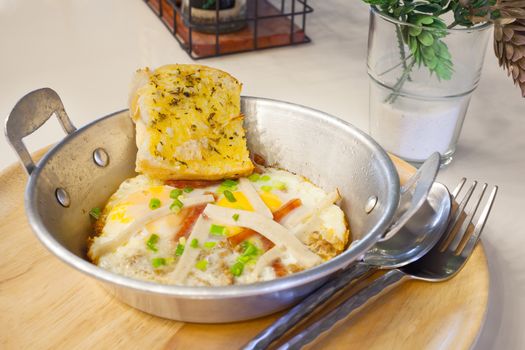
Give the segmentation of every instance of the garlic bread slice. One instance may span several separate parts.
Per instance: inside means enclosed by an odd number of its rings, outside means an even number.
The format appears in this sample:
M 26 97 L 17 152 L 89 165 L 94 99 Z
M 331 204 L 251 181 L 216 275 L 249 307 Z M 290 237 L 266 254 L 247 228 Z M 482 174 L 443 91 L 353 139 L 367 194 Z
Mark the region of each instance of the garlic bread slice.
M 152 71 L 147 68 L 137 71 L 130 97 L 130 114 L 136 125 L 136 141 L 138 149 L 136 164 L 136 171 L 158 179 L 172 179 L 191 180 L 195 179 L 212 180 L 245 176 L 253 171 L 254 166 L 249 157 L 243 125 L 243 117 L 240 111 L 240 94 L 242 85 L 234 77 L 222 71 L 201 65 L 176 64 L 163 66 Z

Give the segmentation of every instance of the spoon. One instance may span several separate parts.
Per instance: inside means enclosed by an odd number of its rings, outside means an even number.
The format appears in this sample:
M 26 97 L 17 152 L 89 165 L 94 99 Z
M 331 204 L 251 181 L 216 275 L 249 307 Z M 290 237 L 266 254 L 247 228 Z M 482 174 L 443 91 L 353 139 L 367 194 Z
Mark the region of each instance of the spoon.
M 451 208 L 451 200 L 449 192 L 443 184 L 433 183 L 439 167 L 439 154 L 435 153 L 422 165 L 418 171 L 401 189 L 400 208 L 395 223 L 383 238 L 371 249 L 366 253 L 361 261 L 341 271 L 338 275 L 311 294 L 272 324 L 257 335 L 247 344 L 242 348 L 246 350 L 265 349 L 275 340 L 284 334 L 336 293 L 354 280 L 366 276 L 377 269 L 391 269 L 403 266 L 418 259 L 427 253 L 437 242 L 446 228 Z

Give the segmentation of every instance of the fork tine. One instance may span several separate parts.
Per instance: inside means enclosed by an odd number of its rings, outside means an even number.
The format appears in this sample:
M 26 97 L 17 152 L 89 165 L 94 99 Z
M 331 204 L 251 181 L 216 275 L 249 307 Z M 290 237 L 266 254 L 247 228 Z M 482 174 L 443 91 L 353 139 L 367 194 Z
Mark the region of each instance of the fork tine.
M 463 187 L 466 182 L 467 179 L 464 177 L 463 177 L 458 184 L 454 190 L 452 191 L 451 195 L 453 199 L 456 199 L 459 193 Z
M 456 186 L 454 190 L 451 193 L 451 210 L 449 218 L 452 218 L 457 211 L 459 204 L 460 203 L 456 200 L 459 195 L 466 182 L 466 177 L 463 177 Z M 456 220 L 456 221 L 460 219 L 461 219 L 461 217 L 457 219 Z M 449 224 L 453 221 L 449 221 L 449 223 L 447 224 Z M 450 228 L 452 227 L 447 227 Z M 450 231 L 445 231 L 448 232 Z
M 483 197 L 488 184 L 484 183 L 481 191 L 476 200 L 473 208 L 469 214 L 466 217 L 464 221 L 461 226 L 460 234 L 457 237 L 459 242 L 455 242 L 450 247 L 450 249 L 455 250 L 455 254 L 459 255 L 465 246 L 469 239 L 472 233 L 472 230 L 468 230 L 483 198 Z
M 473 192 L 477 185 L 477 181 L 473 181 L 470 187 L 452 216 L 452 217 L 445 231 L 448 233 L 444 238 L 441 243 L 439 249 L 442 252 L 444 252 L 453 240 L 458 230 L 458 223 L 460 226 L 463 221 L 464 217 L 462 215 L 467 204 Z M 462 186 L 462 185 L 458 186 L 460 191 Z
M 474 227 L 474 231 L 465 247 L 461 253 L 462 257 L 467 257 L 471 254 L 475 247 L 478 242 L 487 220 L 490 213 L 498 191 L 498 186 L 494 186 L 491 192 L 483 210 Z

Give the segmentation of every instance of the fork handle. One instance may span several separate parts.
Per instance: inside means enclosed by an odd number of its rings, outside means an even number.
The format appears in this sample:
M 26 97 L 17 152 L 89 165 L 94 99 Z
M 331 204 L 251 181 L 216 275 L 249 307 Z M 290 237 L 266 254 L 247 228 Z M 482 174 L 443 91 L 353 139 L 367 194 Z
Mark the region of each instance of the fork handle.
M 326 283 L 290 310 L 271 325 L 257 335 L 247 344 L 241 349 L 246 350 L 254 350 L 265 349 L 275 340 L 284 334 L 298 323 L 337 292 L 354 280 L 362 277 L 375 270 L 376 268 L 361 262 L 351 266 L 345 270 L 338 276 Z
M 371 284 L 347 299 L 324 317 L 317 321 L 285 343 L 278 348 L 278 350 L 291 350 L 300 349 L 324 334 L 332 330 L 336 323 L 348 318 L 354 311 L 371 299 L 378 296 L 381 292 L 385 292 L 396 286 L 406 278 L 408 278 L 406 274 L 396 269 L 394 269 L 373 281 Z

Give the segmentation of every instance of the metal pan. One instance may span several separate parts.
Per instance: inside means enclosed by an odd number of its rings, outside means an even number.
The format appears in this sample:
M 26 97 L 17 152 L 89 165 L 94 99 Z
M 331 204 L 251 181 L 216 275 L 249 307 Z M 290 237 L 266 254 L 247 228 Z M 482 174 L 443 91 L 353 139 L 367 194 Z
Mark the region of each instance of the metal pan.
M 266 315 L 288 307 L 314 290 L 335 273 L 358 259 L 383 235 L 391 222 L 399 202 L 399 177 L 389 157 L 371 138 L 348 123 L 322 112 L 294 104 L 252 97 L 242 97 L 242 104 L 250 150 L 262 155 L 269 163 L 302 175 L 326 190 L 338 187 L 343 197 L 342 207 L 349 219 L 353 243 L 339 256 L 317 267 L 286 277 L 262 283 L 223 287 L 188 287 L 158 284 L 131 279 L 102 269 L 88 261 L 86 257 L 87 240 L 93 231 L 88 213 L 92 207 L 101 207 L 122 181 L 135 175 L 134 169 L 136 153 L 134 126 L 125 109 L 97 120 L 77 130 L 70 121 L 57 94 L 47 87 L 30 93 L 19 101 L 6 121 L 6 135 L 19 157 L 29 176 L 25 194 L 26 212 L 31 226 L 38 238 L 50 251 L 69 265 L 102 282 L 103 286 L 123 302 L 146 312 L 163 317 L 182 321 L 211 323 L 241 321 Z M 52 115 L 56 115 L 68 135 L 47 153 L 36 166 L 21 140 L 46 122 Z M 378 198 L 374 207 L 370 210 L 374 197 Z

